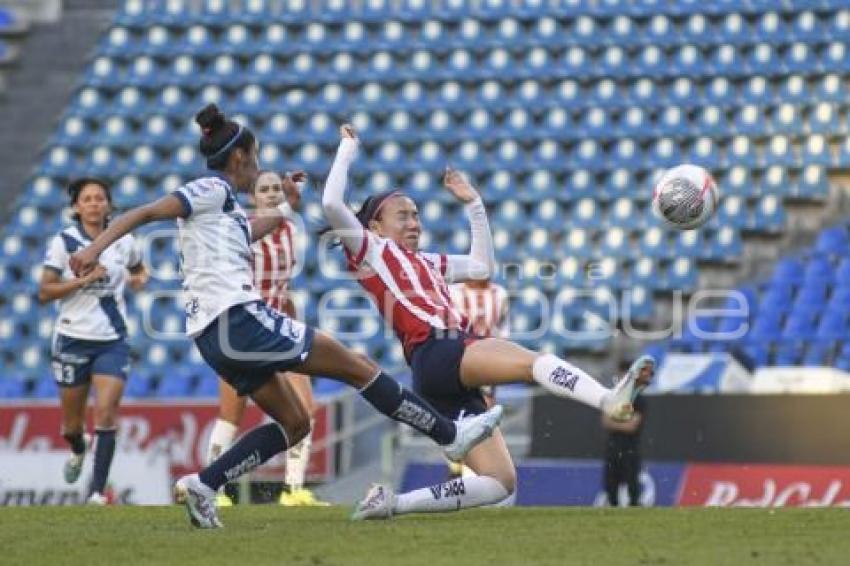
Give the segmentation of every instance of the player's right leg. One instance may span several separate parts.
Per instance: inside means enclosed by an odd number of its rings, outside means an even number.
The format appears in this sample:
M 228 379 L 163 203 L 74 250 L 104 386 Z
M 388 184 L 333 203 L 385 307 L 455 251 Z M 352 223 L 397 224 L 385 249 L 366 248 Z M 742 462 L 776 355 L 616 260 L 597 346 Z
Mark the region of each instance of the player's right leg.
M 209 439 L 208 448 L 206 456 L 205 465 L 209 465 L 231 446 L 238 432 L 239 424 L 242 419 L 247 402 L 247 397 L 238 395 L 235 390 L 223 378 L 219 377 L 219 414 L 213 426 Z M 216 499 L 218 507 L 232 506 L 233 502 L 223 489 Z
M 214 528 L 222 526 L 217 514 L 215 502 L 217 490 L 227 483 L 254 469 L 272 457 L 298 442 L 308 433 L 310 425 L 309 415 L 284 374 L 280 371 L 249 394 L 256 404 L 272 418 L 274 422 L 258 426 L 248 432 L 218 458 L 199 473 L 182 477 L 175 485 L 175 498 L 186 503 L 191 523 L 202 528 Z
M 379 411 L 392 419 L 412 427 L 441 445 L 449 458 L 456 461 L 462 459 L 471 448 L 492 434 L 501 419 L 502 408 L 497 406 L 482 414 L 455 422 L 436 411 L 429 403 L 382 371 L 374 362 L 348 349 L 335 339 L 319 331 L 315 331 L 312 348 L 306 360 L 294 370 L 302 373 L 338 379 L 358 389 L 362 397 Z
M 352 517 L 356 520 L 387 519 L 396 514 L 450 512 L 468 508 L 497 505 L 512 497 L 516 488 L 516 473 L 514 464 L 500 431 L 497 429 L 491 437 L 474 447 L 466 457 L 465 462 L 477 475 L 454 478 L 442 483 L 400 494 L 394 494 L 391 488 L 385 485 L 374 485 L 365 498 L 358 504 Z
M 75 483 L 80 476 L 86 451 L 89 443 L 85 436 L 85 411 L 90 384 L 86 382 L 78 385 L 60 386 L 60 404 L 62 416 L 62 436 L 68 443 L 71 450 L 71 455 L 66 462 L 63 469 L 64 480 L 68 483 Z
M 223 452 L 229 448 L 236 436 L 246 405 L 247 398 L 236 393 L 235 389 L 228 384 L 224 379 L 219 377 L 219 414 L 211 431 L 205 463 L 209 464 Z

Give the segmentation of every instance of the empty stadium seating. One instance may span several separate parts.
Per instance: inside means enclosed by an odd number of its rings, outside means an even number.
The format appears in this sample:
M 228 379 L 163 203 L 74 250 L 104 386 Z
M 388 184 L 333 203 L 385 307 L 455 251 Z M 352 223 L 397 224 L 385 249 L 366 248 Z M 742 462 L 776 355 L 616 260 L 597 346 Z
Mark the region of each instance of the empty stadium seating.
M 850 163 L 848 132 L 850 11 L 842 1 L 814 0 L 787 3 L 747 0 L 657 2 L 653 0 L 485 1 L 240 1 L 128 0 L 103 38 L 3 235 L 0 279 L 10 292 L 0 306 L 17 340 L 1 345 L 5 369 L 25 346 L 31 354 L 24 365 L 30 393 L 48 391 L 49 357 L 43 330 L 51 310 L 35 308 L 31 299 L 46 238 L 61 226 L 64 182 L 79 174 L 97 174 L 115 181 L 117 205 L 125 208 L 153 199 L 202 171 L 192 116 L 202 105 L 213 100 L 259 134 L 266 167 L 306 170 L 315 181 L 326 175 L 341 120 L 351 120 L 363 136 L 363 155 L 354 169 L 355 201 L 368 191 L 402 185 L 420 202 L 430 247 L 459 252 L 468 244 L 459 205 L 439 187 L 440 173 L 448 162 L 471 173 L 489 205 L 502 279 L 515 295 L 511 316 L 517 330 L 532 330 L 540 317 L 539 303 L 527 294 L 535 289 L 555 298 L 563 290 L 576 289 L 579 298 L 565 303 L 557 329 L 538 337 L 527 331 L 519 340 L 548 350 L 604 348 L 610 341 L 604 330 L 627 311 L 637 319 L 652 319 L 656 293 L 697 289 L 701 262 L 738 262 L 745 233 L 777 233 L 785 229 L 785 199 L 824 200 L 828 192 L 827 171 Z M 661 169 L 687 160 L 711 168 L 724 195 L 717 216 L 699 233 L 670 233 L 648 212 L 652 183 Z M 211 393 L 208 377 L 185 342 L 143 350 L 129 388 L 135 396 Z M 775 360 L 778 343 L 804 344 L 795 359 L 850 361 L 836 338 L 847 322 L 819 316 L 790 318 L 756 324 L 752 330 L 770 332 L 767 356 L 749 341 L 754 357 Z M 834 234 L 817 243 L 835 255 L 792 274 L 811 276 L 823 292 L 802 290 L 796 281 L 792 295 L 764 292 L 762 300 L 776 301 L 780 310 L 819 308 L 847 300 L 837 279 L 849 277 L 845 240 Z M 318 251 L 311 249 L 296 286 L 309 290 L 308 321 L 317 323 L 315 300 L 325 291 L 354 284 L 321 275 Z M 397 349 L 365 335 L 350 341 L 391 367 L 402 362 Z M 176 303 L 150 309 L 157 328 L 180 319 Z M 151 252 L 156 265 L 173 272 L 175 254 L 171 246 Z M 314 190 L 305 194 L 308 229 L 320 227 Z M 380 328 L 366 319 L 345 322 L 348 332 Z M 715 345 L 685 339 L 686 348 L 709 348 Z M 152 288 L 177 288 L 173 282 L 154 279 Z M 131 300 L 133 318 L 149 300 Z M 137 327 L 132 338 L 148 346 Z M 166 386 L 160 378 L 180 374 Z M 550 265 L 551 277 L 536 279 Z M 323 321 L 335 329 L 343 322 Z
M 736 312 L 741 304 L 735 296 L 716 306 L 727 309 L 727 313 L 687 321 L 680 336 L 664 343 L 651 346 L 649 350 L 660 356 L 669 351 L 684 352 L 732 351 L 749 358 L 756 367 L 771 365 L 833 365 L 846 369 L 850 350 L 847 346 L 850 326 L 850 224 L 842 224 L 821 231 L 813 246 L 798 255 L 783 258 L 777 262 L 769 279 L 737 290 L 746 298 L 747 313 Z M 711 336 L 694 334 L 694 328 L 717 333 Z M 735 332 L 742 325 L 746 325 L 746 333 Z

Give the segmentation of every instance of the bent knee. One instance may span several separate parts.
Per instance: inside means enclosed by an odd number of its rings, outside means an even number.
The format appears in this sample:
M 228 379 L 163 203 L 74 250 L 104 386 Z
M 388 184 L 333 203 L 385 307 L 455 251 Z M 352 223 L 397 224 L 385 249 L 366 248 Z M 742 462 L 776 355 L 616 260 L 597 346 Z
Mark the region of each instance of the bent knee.
M 506 496 L 513 495 L 516 489 L 516 485 L 517 479 L 515 471 L 513 472 L 496 478 L 504 488 L 507 492 Z
M 294 446 L 310 434 L 311 430 L 311 420 L 308 415 L 303 418 L 295 419 L 291 426 L 286 428 L 288 433 L 290 446 Z

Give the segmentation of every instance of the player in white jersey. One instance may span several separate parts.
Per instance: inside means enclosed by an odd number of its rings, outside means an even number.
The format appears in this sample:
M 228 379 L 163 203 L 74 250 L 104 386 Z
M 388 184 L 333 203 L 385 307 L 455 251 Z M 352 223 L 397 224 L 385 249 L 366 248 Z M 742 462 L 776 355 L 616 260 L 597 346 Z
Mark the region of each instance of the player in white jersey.
M 294 222 L 285 219 L 279 227 L 252 245 L 255 284 L 267 305 L 296 319 L 295 306 L 289 294 L 289 285 L 296 262 L 296 247 L 297 227 Z M 278 501 L 284 506 L 323 506 L 328 504 L 317 499 L 311 490 L 304 486 L 311 446 L 312 432 L 308 432 L 303 440 L 285 452 L 284 488 Z M 224 379 L 220 379 L 219 396 L 219 415 L 210 434 L 207 458 L 207 463 L 211 462 L 232 444 L 245 410 L 247 398 L 239 395 Z M 294 211 L 300 210 L 301 193 L 298 184 L 307 178 L 301 170 L 290 175 L 280 175 L 271 171 L 262 171 L 258 177 L 253 192 L 253 196 L 257 214 L 273 211 L 286 200 Z M 287 376 L 312 420 L 315 407 L 310 376 L 288 371 Z M 223 492 L 217 499 L 219 506 L 232 505 L 232 500 Z
M 154 202 L 131 210 L 115 220 L 89 247 L 75 254 L 70 261 L 75 273 L 86 274 L 95 267 L 98 257 L 109 245 L 137 227 L 158 220 L 177 219 L 188 331 L 206 362 L 241 395 L 248 395 L 274 421 L 252 429 L 198 474 L 186 475 L 175 484 L 175 497 L 185 502 L 191 523 L 202 528 L 221 527 L 214 501 L 219 488 L 303 439 L 310 427 L 309 415 L 284 373 L 290 371 L 337 379 L 357 388 L 362 396 L 380 412 L 429 436 L 454 460 L 462 459 L 473 446 L 488 437 L 501 420 L 501 406 L 479 416 L 453 421 L 436 412 L 429 404 L 379 369 L 374 362 L 350 350 L 331 337 L 265 305 L 253 283 L 251 244 L 279 226 L 282 219 L 292 213 L 288 204 L 283 202 L 276 214 L 258 216 L 249 221 L 236 199 L 233 190 L 251 191 L 259 172 L 257 143 L 252 131 L 226 118 L 212 103 L 199 112 L 195 119 L 201 129 L 200 150 L 207 159 L 208 173 Z
M 105 229 L 112 206 L 110 189 L 104 181 L 92 178 L 82 178 L 71 183 L 69 189 L 75 224 L 64 229 L 49 241 L 38 294 L 41 303 L 59 300 L 59 313 L 53 336 L 52 362 L 55 378 L 59 386 L 62 415 L 62 433 L 73 453 L 64 466 L 64 478 L 69 483 L 75 483 L 80 475 L 86 450 L 85 415 L 89 389 L 93 384 L 96 396 L 94 416 L 95 436 L 95 462 L 87 500 L 92 504 L 103 504 L 107 501 L 104 491 L 115 448 L 116 418 L 129 366 L 129 349 L 126 332 L 124 290 L 128 283 L 133 290 L 141 289 L 147 278 L 140 252 L 132 236 L 127 234 L 104 250 L 97 265 L 85 275 L 76 278 L 69 264 L 70 255 L 86 246 Z
M 342 244 L 352 273 L 370 294 L 386 320 L 400 337 L 411 369 L 414 388 L 448 418 L 486 411 L 479 387 L 514 382 L 538 383 L 554 395 L 570 398 L 600 410 L 617 420 L 630 420 L 634 395 L 651 380 L 656 361 L 647 356 L 637 359 L 615 389 L 607 389 L 581 369 L 553 355 L 534 352 L 502 338 L 478 338 L 468 333 L 468 321 L 450 302 L 447 283 L 493 277 L 495 256 L 484 204 L 474 187 L 459 172 L 447 169 L 444 185 L 464 206 L 471 225 L 471 242 L 469 254 L 449 255 L 422 252 L 419 248 L 421 228 L 416 204 L 399 190 L 367 198 L 357 215 L 343 201 L 348 171 L 356 156 L 360 143 L 352 126 L 341 126 L 341 141 L 323 193 L 322 206 L 330 225 Z M 388 485 L 375 485 L 355 509 L 353 519 L 386 519 L 396 514 L 451 511 L 509 501 L 515 490 L 516 472 L 501 433 L 497 430 L 489 439 L 472 449 L 464 461 L 478 476 L 458 479 L 396 496 Z

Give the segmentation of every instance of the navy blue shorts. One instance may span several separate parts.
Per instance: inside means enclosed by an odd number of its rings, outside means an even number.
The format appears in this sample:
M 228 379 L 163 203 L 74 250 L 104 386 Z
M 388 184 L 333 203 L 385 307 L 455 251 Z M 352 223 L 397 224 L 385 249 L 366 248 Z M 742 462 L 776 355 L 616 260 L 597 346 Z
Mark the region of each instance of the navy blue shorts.
M 410 361 L 414 391 L 430 402 L 439 413 L 453 420 L 465 415 L 480 414 L 486 411 L 485 401 L 479 388 L 468 388 L 460 382 L 460 364 L 467 345 L 476 338 L 460 333 L 452 336 L 432 336 L 413 350 Z
M 52 347 L 52 366 L 55 380 L 60 387 L 71 387 L 90 383 L 92 374 L 107 375 L 126 380 L 129 370 L 129 358 L 130 350 L 126 341 L 122 338 L 108 341 L 96 341 L 79 339 L 57 334 L 54 339 Z
M 240 395 L 249 395 L 273 377 L 276 372 L 288 371 L 304 362 L 310 352 L 314 335 L 313 329 L 271 308 L 261 300 L 232 306 L 218 317 L 200 334 L 195 338 L 195 343 L 204 360 Z

